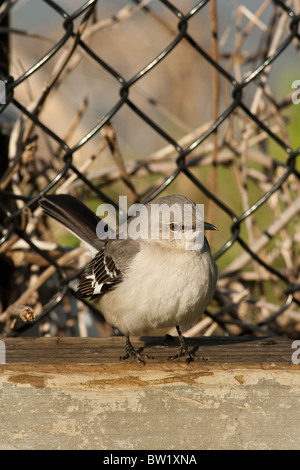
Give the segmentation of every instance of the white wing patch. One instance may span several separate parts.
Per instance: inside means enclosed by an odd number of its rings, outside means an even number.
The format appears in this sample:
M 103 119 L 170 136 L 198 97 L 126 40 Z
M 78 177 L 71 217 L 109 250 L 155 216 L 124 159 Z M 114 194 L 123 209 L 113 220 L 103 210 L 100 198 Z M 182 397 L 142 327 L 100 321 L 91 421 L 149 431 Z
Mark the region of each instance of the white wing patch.
M 122 275 L 120 270 L 115 265 L 114 261 L 111 257 L 105 256 L 104 249 L 102 249 L 87 265 L 82 275 L 76 294 L 76 298 L 92 298 L 103 294 L 114 287 L 122 281 Z

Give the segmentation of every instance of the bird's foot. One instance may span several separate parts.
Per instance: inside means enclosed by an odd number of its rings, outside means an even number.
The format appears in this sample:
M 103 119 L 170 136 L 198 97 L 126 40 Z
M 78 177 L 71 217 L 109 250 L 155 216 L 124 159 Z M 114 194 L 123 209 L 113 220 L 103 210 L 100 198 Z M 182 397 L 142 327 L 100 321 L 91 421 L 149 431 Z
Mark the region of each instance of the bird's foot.
M 174 360 L 180 357 L 184 356 L 186 357 L 186 361 L 185 359 L 186 364 L 190 364 L 189 363 L 194 361 L 194 357 L 192 353 L 187 350 L 189 349 L 180 347 L 179 351 L 174 355 L 168 357 L 168 360 Z
M 185 361 L 187 365 L 188 364 L 194 361 L 194 355 L 192 351 L 188 351 L 188 347 L 182 334 L 180 330 L 179 326 L 176 326 L 180 343 L 180 348 L 178 352 L 174 355 L 173 355 L 168 358 L 169 360 L 173 360 L 183 356 L 187 357 Z M 207 361 L 207 359 L 203 357 L 200 358 L 204 361 Z
M 135 350 L 131 343 L 129 339 L 129 336 L 126 336 L 126 351 L 125 355 L 121 356 L 120 355 L 120 360 L 125 360 L 129 358 L 132 358 L 138 362 L 144 365 L 145 365 L 145 361 L 142 359 L 140 354 L 136 351 Z M 144 356 L 147 357 L 151 357 L 149 356 Z
M 168 360 L 173 360 L 183 356 L 187 357 L 186 358 L 186 361 L 185 359 L 186 364 L 190 364 L 189 363 L 194 361 L 194 354 L 190 351 L 186 350 L 182 350 L 182 348 L 181 347 L 177 353 L 178 354 L 173 355 L 168 357 Z M 208 360 L 206 357 L 202 356 L 200 358 L 203 362 L 207 362 Z
M 183 356 L 187 357 L 186 358 L 186 364 L 188 364 L 193 361 L 194 361 L 194 358 L 191 352 L 188 351 L 188 347 L 183 336 L 179 327 L 180 326 L 176 326 L 177 331 L 180 343 L 180 348 L 178 352 L 174 355 L 168 357 L 169 360 L 173 360 Z

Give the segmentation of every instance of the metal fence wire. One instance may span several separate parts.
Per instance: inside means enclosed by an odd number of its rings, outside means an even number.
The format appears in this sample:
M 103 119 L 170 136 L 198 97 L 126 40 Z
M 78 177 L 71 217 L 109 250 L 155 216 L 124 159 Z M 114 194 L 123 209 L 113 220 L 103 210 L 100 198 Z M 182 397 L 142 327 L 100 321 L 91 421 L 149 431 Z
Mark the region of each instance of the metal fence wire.
M 299 16 L 300 1 L 227 2 L 207 1 L 100 1 L 74 2 L 45 0 L 41 2 L 6 0 L 0 6 L 0 77 L 7 93 L 1 100 L 0 227 L 1 231 L 0 254 L 0 333 L 7 336 L 30 335 L 98 335 L 117 334 L 104 321 L 95 303 L 76 301 L 73 288 L 88 259 L 83 248 L 66 239 L 65 230 L 43 215 L 37 201 L 47 193 L 73 194 L 94 209 L 102 202 L 112 203 L 119 210 L 119 195 L 126 195 L 130 202 L 147 202 L 161 194 L 184 194 L 205 205 L 205 218 L 220 230 L 210 235 L 209 241 L 219 268 L 219 279 L 216 294 L 205 315 L 187 334 L 194 335 L 284 335 L 294 338 L 300 337 L 300 249 L 299 132 L 300 124 Z

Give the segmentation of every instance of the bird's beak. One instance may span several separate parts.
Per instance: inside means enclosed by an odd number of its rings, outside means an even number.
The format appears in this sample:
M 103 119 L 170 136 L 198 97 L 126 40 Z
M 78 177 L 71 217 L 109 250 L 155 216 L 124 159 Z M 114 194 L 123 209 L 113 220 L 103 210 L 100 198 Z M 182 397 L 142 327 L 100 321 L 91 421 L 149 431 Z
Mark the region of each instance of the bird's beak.
M 205 222 L 204 223 L 204 230 L 211 230 L 218 231 L 218 228 L 212 224 Z

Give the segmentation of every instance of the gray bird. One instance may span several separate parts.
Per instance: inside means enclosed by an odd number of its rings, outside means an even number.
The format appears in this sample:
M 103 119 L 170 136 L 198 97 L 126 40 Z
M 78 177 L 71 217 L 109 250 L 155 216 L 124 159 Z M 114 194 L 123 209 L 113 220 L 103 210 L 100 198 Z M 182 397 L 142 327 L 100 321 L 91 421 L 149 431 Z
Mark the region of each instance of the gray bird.
M 167 196 L 154 200 L 142 207 L 143 211 L 136 214 L 127 220 L 125 226 L 108 239 L 99 239 L 99 218 L 79 200 L 69 195 L 49 195 L 41 199 L 40 204 L 44 212 L 61 223 L 86 244 L 94 256 L 83 272 L 76 294 L 77 299 L 90 298 L 99 298 L 100 309 L 107 322 L 118 329 L 126 338 L 126 354 L 119 359 L 133 358 L 139 362 L 144 363 L 140 355 L 131 344 L 129 337 L 151 329 L 176 327 L 180 342 L 180 349 L 170 360 L 185 355 L 187 364 L 193 360 L 181 332 L 181 327 L 187 328 L 197 321 L 212 299 L 217 281 L 217 269 L 203 230 L 217 230 L 215 226 L 204 222 L 196 204 L 189 198 L 179 195 Z M 133 238 L 128 235 L 138 228 L 141 235 L 141 224 L 144 229 L 142 236 Z M 154 217 L 153 213 L 159 214 L 159 218 Z M 156 207 L 161 210 L 155 212 Z M 182 216 L 187 213 L 188 217 Z

